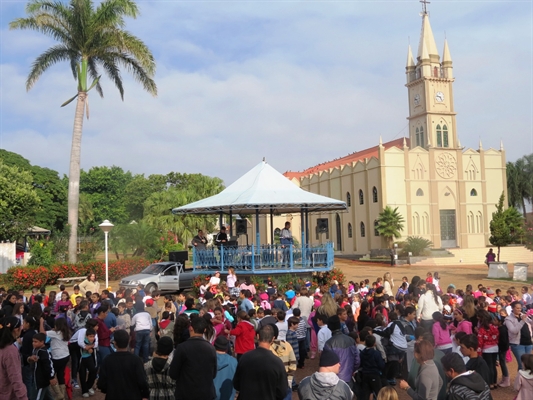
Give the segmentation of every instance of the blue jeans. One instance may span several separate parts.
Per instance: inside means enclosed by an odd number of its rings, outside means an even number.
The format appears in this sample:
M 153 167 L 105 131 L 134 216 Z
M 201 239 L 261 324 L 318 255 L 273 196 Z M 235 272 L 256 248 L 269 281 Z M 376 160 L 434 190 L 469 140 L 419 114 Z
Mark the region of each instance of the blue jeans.
M 23 366 L 22 371 L 22 376 L 23 382 L 27 389 L 28 400 L 29 399 L 35 399 L 37 395 L 37 390 L 34 379 L 34 366 L 33 364 L 31 365 L 27 365 Z
M 103 346 L 99 346 L 98 349 L 98 365 L 100 366 L 105 358 L 112 353 L 111 347 Z
M 522 345 L 510 344 L 511 350 L 516 359 L 518 366 L 518 370 L 523 369 L 523 366 L 521 360 L 521 356 L 524 354 L 531 354 L 533 347 L 532 345 Z
M 150 330 L 140 330 L 136 332 L 135 339 L 136 341 L 134 353 L 135 355 L 139 356 L 142 348 L 142 357 L 144 362 L 148 362 L 150 342 Z

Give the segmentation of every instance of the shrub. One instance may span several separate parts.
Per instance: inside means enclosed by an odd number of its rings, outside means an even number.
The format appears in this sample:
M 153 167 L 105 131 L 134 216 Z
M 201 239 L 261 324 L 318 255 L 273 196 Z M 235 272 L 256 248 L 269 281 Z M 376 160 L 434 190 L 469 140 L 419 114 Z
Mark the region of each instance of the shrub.
M 403 249 L 406 254 L 411 252 L 413 256 L 419 256 L 424 254 L 425 249 L 433 246 L 433 243 L 429 240 L 416 236 L 409 236 L 404 244 Z
M 91 272 L 95 273 L 98 280 L 102 281 L 105 276 L 105 262 L 94 261 L 93 262 L 72 264 L 56 264 L 48 267 L 44 266 L 26 266 L 28 267 L 17 266 L 10 268 L 4 276 L 4 282 L 11 288 L 19 290 L 22 289 L 28 289 L 34 286 L 56 285 L 58 279 L 71 277 L 86 276 Z M 109 263 L 109 267 L 108 271 L 110 280 L 116 280 L 132 274 L 138 273 L 153 261 L 139 258 L 133 259 L 121 260 Z

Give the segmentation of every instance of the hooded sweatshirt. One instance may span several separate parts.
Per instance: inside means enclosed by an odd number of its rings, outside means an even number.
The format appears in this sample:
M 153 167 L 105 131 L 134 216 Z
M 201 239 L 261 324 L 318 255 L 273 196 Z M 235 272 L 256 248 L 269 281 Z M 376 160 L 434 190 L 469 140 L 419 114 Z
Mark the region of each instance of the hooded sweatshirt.
M 348 385 L 333 372 L 317 372 L 312 375 L 305 378 L 301 381 L 298 390 L 300 400 L 350 400 L 353 398 L 353 394 Z
M 255 336 L 256 334 L 254 325 L 252 323 L 242 320 L 244 321 L 239 322 L 235 328 L 230 331 L 230 335 L 235 336 L 235 354 L 243 354 L 247 352 L 255 349 Z
M 468 371 L 451 380 L 448 393 L 448 400 L 492 400 L 490 389 L 483 378 L 476 371 Z
M 528 400 L 533 399 L 533 374 L 528 369 L 527 371 L 523 370 L 519 370 L 515 381 L 514 388 L 518 393 L 514 400 Z
M 216 392 L 216 400 L 234 400 L 237 391 L 233 388 L 233 379 L 238 363 L 235 358 L 227 354 L 222 354 L 217 352 L 217 374 L 213 381 Z
M 276 340 L 270 345 L 270 350 L 284 363 L 288 378 L 289 382 L 289 386 L 293 386 L 292 385 L 293 376 L 297 368 L 297 360 L 295 354 L 291 345 L 284 341 Z
M 155 357 L 145 364 L 144 367 L 150 392 L 150 399 L 167 400 L 175 399 L 174 395 L 175 391 L 176 381 L 169 376 L 169 369 L 171 361 L 172 360 L 159 357 Z

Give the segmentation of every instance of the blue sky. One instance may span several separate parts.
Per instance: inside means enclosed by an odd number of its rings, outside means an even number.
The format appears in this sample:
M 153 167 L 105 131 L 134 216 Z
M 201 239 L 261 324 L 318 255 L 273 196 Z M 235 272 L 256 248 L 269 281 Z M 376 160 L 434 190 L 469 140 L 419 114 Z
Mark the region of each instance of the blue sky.
M 406 135 L 408 106 L 405 84 L 405 64 L 409 40 L 416 53 L 421 24 L 419 1 L 353 1 L 296 1 L 140 1 L 141 17 L 128 21 L 127 28 L 147 43 L 156 57 L 159 97 L 151 97 L 124 72 L 125 100 L 121 102 L 117 91 L 106 77 L 103 81 L 104 99 L 90 92 L 91 119 L 83 121 L 82 168 L 114 164 L 136 173 L 198 172 L 223 178 L 227 185 L 265 158 L 277 171 L 299 170 L 378 144 L 380 134 L 385 142 Z M 446 34 L 454 64 L 454 91 L 460 144 L 477 149 L 481 138 L 484 148 L 498 148 L 502 138 L 510 161 L 533 152 L 533 3 L 529 1 L 433 1 L 428 6 L 433 33 L 441 53 Z M 76 84 L 66 63 L 51 68 L 29 93 L 25 91 L 25 79 L 34 58 L 54 43 L 34 32 L 7 30 L 9 21 L 24 15 L 25 1 L 0 1 L 0 147 L 23 155 L 33 163 L 68 173 L 74 103 L 62 109 L 58 106 L 75 94 Z

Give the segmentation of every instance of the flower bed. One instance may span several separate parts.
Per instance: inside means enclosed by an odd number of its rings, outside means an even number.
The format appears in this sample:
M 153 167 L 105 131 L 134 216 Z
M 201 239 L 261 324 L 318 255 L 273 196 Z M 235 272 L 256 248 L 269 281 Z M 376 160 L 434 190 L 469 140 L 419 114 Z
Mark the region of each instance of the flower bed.
M 35 286 L 39 287 L 43 286 L 56 284 L 59 278 L 65 278 L 82 276 L 86 276 L 91 272 L 96 274 L 97 279 L 101 281 L 105 276 L 105 262 L 93 261 L 92 262 L 72 264 L 57 264 L 49 267 L 39 266 L 18 266 L 10 268 L 4 276 L 3 282 L 10 288 L 17 289 L 29 289 Z M 121 260 L 109 263 L 109 267 L 108 271 L 110 280 L 117 280 L 129 275 L 138 273 L 152 262 L 148 260 L 140 258 Z

